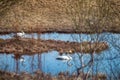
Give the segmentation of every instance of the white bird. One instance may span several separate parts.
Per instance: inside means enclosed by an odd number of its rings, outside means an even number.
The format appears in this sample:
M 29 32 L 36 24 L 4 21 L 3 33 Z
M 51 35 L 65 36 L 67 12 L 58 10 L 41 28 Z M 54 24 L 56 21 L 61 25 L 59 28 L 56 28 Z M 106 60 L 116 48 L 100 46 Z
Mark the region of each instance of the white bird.
M 17 33 L 16 36 L 19 37 L 24 37 L 25 35 L 25 34 L 22 30 L 22 32 Z
M 67 61 L 67 65 L 70 66 L 72 66 L 71 62 L 72 58 L 71 56 L 67 55 L 61 55 L 63 56 L 58 56 L 56 59 L 58 60 Z
M 69 61 L 72 60 L 72 57 L 68 55 L 61 55 L 63 56 L 59 56 L 55 59 L 60 60 L 65 60 Z
M 24 57 L 21 57 L 19 61 L 21 62 L 25 62 L 25 61 Z

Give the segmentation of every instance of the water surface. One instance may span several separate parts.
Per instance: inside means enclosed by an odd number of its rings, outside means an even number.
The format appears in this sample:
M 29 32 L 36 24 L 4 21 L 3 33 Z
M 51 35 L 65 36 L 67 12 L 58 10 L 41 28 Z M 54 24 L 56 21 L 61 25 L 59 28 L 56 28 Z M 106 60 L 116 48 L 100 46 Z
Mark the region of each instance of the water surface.
M 120 71 L 119 72 L 120 66 L 120 45 L 120 34 L 105 33 L 97 34 L 67 34 L 51 33 L 39 34 L 33 33 L 31 34 L 26 34 L 25 37 L 29 38 L 33 38 L 37 39 L 40 38 L 44 40 L 50 40 L 48 39 L 57 40 L 68 41 L 72 42 L 76 42 L 91 41 L 91 42 L 98 41 L 103 41 L 108 43 L 109 47 L 110 48 L 106 50 L 101 52 L 100 54 L 94 54 L 94 63 L 92 67 L 88 66 L 83 69 L 84 72 L 86 72 L 91 69 L 94 71 L 94 74 L 98 73 L 97 72 L 106 74 L 109 76 L 117 76 Z M 88 63 L 91 57 L 89 54 L 85 54 L 79 53 L 75 53 L 71 55 L 73 59 L 69 62 L 71 65 L 71 66 L 65 61 L 60 61 L 56 60 L 56 57 L 60 55 L 59 54 L 57 51 L 53 51 L 46 53 L 42 53 L 41 55 L 37 53 L 34 55 L 22 55 L 22 56 L 25 60 L 26 61 L 22 62 L 18 59 L 14 59 L 14 55 L 12 54 L 0 54 L 0 69 L 3 70 L 7 71 L 21 73 L 19 72 L 25 71 L 31 73 L 32 73 L 37 70 L 40 70 L 45 73 L 49 73 L 53 75 L 57 75 L 60 72 L 64 72 L 68 71 L 71 74 L 75 72 L 76 72 L 77 68 L 81 67 L 81 64 L 79 56 L 81 56 L 82 55 L 82 57 L 84 65 Z M 11 38 L 10 33 L 10 35 L 6 35 L 0 36 L 0 38 L 7 39 L 7 38 Z M 112 74 L 113 73 L 115 74 Z

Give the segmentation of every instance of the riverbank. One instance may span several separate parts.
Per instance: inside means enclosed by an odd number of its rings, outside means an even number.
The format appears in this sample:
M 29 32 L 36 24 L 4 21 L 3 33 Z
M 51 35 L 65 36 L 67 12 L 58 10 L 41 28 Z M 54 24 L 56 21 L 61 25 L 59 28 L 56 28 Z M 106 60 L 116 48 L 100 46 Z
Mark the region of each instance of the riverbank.
M 0 34 L 6 34 L 15 33 L 23 31 L 26 33 L 40 33 L 38 34 L 46 33 L 50 33 L 54 32 L 61 33 L 82 33 L 89 34 L 100 33 L 107 32 L 116 33 L 120 33 L 120 27 L 110 28 L 106 29 L 108 28 L 104 29 L 102 29 L 102 28 L 98 30 L 100 31 L 96 31 L 95 29 L 95 32 L 92 28 L 90 29 L 91 28 L 86 29 L 82 28 L 77 29 L 73 29 L 75 28 L 71 26 L 66 26 L 60 27 L 62 26 L 58 27 L 60 26 L 54 27 L 48 27 L 50 26 L 46 27 L 42 27 L 40 26 L 38 27 L 26 28 L 22 28 L 22 27 L 19 29 L 17 29 L 13 27 L 8 28 L 0 27 Z
M 66 42 L 58 40 L 59 41 L 49 40 L 34 39 L 26 38 L 15 38 L 11 39 L 7 39 L 0 42 L 0 53 L 8 53 L 23 54 L 28 54 L 41 53 L 55 50 L 62 54 L 63 53 L 71 51 L 69 52 L 72 53 L 78 52 L 83 53 L 93 53 L 95 50 L 96 54 L 100 53 L 100 52 L 105 50 L 109 48 L 108 47 L 107 43 L 103 42 L 93 42 L 95 43 L 88 42 L 84 42 L 80 43 L 76 42 Z
M 107 78 L 105 74 L 102 74 L 98 73 L 97 75 L 83 74 L 81 71 L 81 75 L 77 76 L 76 74 L 72 74 L 70 77 L 67 73 L 62 73 L 62 72 L 57 75 L 59 76 L 52 76 L 49 74 L 45 74 L 38 70 L 38 71 L 35 72 L 34 75 L 32 75 L 26 72 L 24 72 L 20 74 L 19 74 L 12 72 L 8 72 L 0 71 L 0 80 L 9 80 L 7 79 L 12 80 L 17 80 L 15 79 L 20 80 L 76 80 L 87 79 L 102 80 L 106 80 L 106 78 Z
M 2 0 L 4 1 L 0 1 L 0 7 L 1 5 L 0 12 L 0 34 L 4 34 L 7 33 L 23 31 L 27 33 L 31 33 L 35 32 L 36 33 L 56 32 L 63 33 L 96 33 L 107 32 L 120 33 L 120 28 L 119 9 L 120 9 L 119 6 L 112 5 L 114 4 L 119 5 L 118 0 L 115 0 L 109 3 L 112 7 L 113 8 L 109 7 L 110 12 L 108 12 L 108 7 L 106 7 L 106 6 L 102 8 L 99 6 L 105 3 L 106 3 L 107 6 L 107 2 L 104 2 L 104 3 L 93 0 L 91 1 L 87 0 L 80 3 L 79 3 L 79 0 L 73 1 L 75 0 L 69 2 L 65 0 L 58 1 L 52 0 L 51 1 L 47 0 L 41 1 L 43 0 L 31 0 L 33 1 L 26 0 L 18 1 L 12 0 L 14 1 L 10 1 Z M 81 7 L 79 7 L 75 6 L 78 5 L 78 3 Z M 84 5 L 84 7 L 83 8 L 82 6 Z M 79 13 L 78 11 L 79 9 Z

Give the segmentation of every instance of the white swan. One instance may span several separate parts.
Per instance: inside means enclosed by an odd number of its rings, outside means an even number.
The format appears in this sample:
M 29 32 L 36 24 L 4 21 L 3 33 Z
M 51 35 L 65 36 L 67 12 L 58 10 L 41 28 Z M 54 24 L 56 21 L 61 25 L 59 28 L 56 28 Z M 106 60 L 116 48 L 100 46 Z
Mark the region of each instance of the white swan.
M 25 60 L 22 56 L 19 61 L 21 62 L 25 62 Z
M 67 65 L 70 66 L 74 65 L 72 64 L 71 63 L 72 57 L 68 55 L 61 55 L 63 56 L 59 56 L 55 59 L 63 61 L 67 61 Z
M 24 37 L 25 35 L 25 34 L 22 30 L 22 32 L 17 33 L 16 36 L 19 37 Z
M 15 55 L 11 57 L 18 61 L 19 60 L 21 62 L 25 62 L 24 56 L 23 58 L 21 55 Z
M 72 57 L 68 55 L 62 55 L 60 56 L 59 56 L 55 59 L 60 60 L 68 60 L 66 61 L 72 60 Z

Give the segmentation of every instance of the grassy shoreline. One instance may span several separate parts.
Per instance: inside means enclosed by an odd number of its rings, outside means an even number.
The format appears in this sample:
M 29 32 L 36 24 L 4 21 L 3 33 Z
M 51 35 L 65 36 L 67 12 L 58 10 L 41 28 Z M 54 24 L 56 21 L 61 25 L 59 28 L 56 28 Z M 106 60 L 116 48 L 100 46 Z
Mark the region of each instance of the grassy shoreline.
M 99 2 L 95 0 L 90 0 L 92 1 L 87 0 L 83 1 L 79 6 L 81 7 L 77 7 L 79 0 L 72 0 L 69 2 L 68 2 L 65 0 L 57 0 L 59 1 L 51 0 L 52 1 L 47 0 L 41 1 L 43 0 L 31 0 L 33 1 L 25 0 L 18 1 L 14 0 L 12 1 L 6 0 L 2 0 L 0 3 L 1 8 L 0 9 L 0 34 L 15 32 L 17 32 L 23 30 L 26 32 L 32 33 L 33 32 L 41 33 L 50 32 L 69 33 L 96 33 L 107 32 L 120 33 L 120 14 L 118 13 L 120 8 L 117 6 L 111 4 L 111 7 L 112 5 L 113 9 L 107 5 L 108 3 L 106 2 L 107 3 L 102 7 L 104 8 L 98 7 L 96 9 L 96 6 L 99 6 L 104 4 L 105 2 Z M 115 3 L 114 4 L 118 5 L 119 3 L 116 2 L 119 0 L 115 0 L 111 2 Z M 111 11 L 108 11 L 108 7 L 109 9 Z M 103 10 L 105 12 L 100 12 Z M 82 6 L 84 5 L 85 7 Z M 94 7 L 89 7 L 92 6 Z M 93 4 L 94 2 L 94 6 Z
M 90 34 L 101 33 L 108 32 L 113 33 L 120 34 L 120 29 L 119 28 L 117 29 L 110 29 L 112 30 L 108 29 L 110 30 L 105 29 L 107 30 L 103 29 L 99 29 L 99 31 L 94 31 L 90 29 L 85 30 L 83 29 L 78 29 L 74 30 L 72 27 L 68 27 L 64 28 L 65 27 L 59 28 L 60 27 L 56 28 L 52 28 L 46 27 L 48 28 L 44 27 L 44 28 L 39 27 L 37 28 L 28 29 L 24 29 L 20 30 L 22 29 L 17 29 L 17 30 L 13 28 L 0 28 L 0 34 L 6 34 L 15 33 L 23 31 L 26 33 L 40 33 L 38 34 L 47 33 L 55 33 L 53 32 L 62 33 L 67 33 L 65 34 L 74 33 L 79 33 Z
M 106 42 L 93 42 L 95 43 L 87 42 L 80 42 L 82 43 L 74 42 L 66 42 L 58 40 L 59 41 L 51 40 L 44 40 L 38 39 L 37 41 L 37 39 L 21 38 L 19 39 L 7 39 L 0 42 L 0 52 L 3 53 L 8 53 L 21 54 L 21 55 L 25 53 L 25 54 L 29 53 L 28 54 L 40 53 L 47 52 L 53 50 L 55 50 L 62 54 L 63 53 L 67 52 L 71 50 L 73 54 L 75 52 L 89 53 L 93 53 L 95 50 L 96 54 L 98 54 L 102 51 L 108 49 L 108 46 Z
M 32 75 L 26 72 L 24 72 L 20 74 L 18 74 L 14 72 L 8 72 L 0 71 L 0 80 L 76 80 L 80 79 L 78 80 L 86 79 L 84 80 L 93 79 L 98 80 L 96 79 L 102 80 L 106 80 L 106 78 L 107 78 L 105 74 L 98 73 L 97 75 L 93 75 L 87 74 L 81 72 L 81 75 L 77 76 L 77 74 L 72 74 L 70 77 L 69 74 L 65 73 L 62 73 L 62 72 L 57 75 L 59 76 L 51 76 L 50 74 L 46 74 L 40 71 L 40 70 L 36 70 L 38 71 L 34 71 L 36 72 Z

